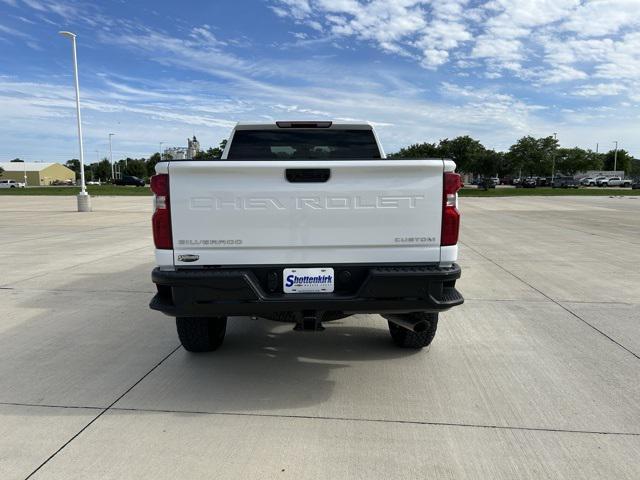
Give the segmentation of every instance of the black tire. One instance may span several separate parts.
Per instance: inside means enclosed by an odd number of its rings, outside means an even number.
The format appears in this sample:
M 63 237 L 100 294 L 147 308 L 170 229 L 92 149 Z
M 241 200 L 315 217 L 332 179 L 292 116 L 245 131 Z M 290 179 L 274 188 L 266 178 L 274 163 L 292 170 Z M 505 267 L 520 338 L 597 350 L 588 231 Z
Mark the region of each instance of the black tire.
M 214 317 L 210 318 L 198 317 L 177 317 L 176 322 L 177 330 L 180 341 L 183 347 L 190 352 L 207 352 L 217 350 L 222 344 L 226 333 L 227 317 Z
M 418 333 L 404 328 L 388 320 L 389 331 L 394 343 L 399 347 L 406 348 L 420 349 L 431 344 L 435 336 L 438 322 L 438 313 L 416 312 L 402 315 L 413 319 L 419 317 L 427 322 L 428 326 L 424 331 Z

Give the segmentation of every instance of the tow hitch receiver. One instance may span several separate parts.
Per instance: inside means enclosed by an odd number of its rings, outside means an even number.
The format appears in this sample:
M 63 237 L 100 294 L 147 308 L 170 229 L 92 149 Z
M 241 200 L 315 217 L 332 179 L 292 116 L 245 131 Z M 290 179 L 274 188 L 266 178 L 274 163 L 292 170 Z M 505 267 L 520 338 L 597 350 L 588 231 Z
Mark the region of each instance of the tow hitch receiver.
M 322 324 L 322 312 L 315 311 L 311 310 L 307 310 L 296 313 L 296 325 L 294 328 L 295 331 L 322 331 L 325 329 Z

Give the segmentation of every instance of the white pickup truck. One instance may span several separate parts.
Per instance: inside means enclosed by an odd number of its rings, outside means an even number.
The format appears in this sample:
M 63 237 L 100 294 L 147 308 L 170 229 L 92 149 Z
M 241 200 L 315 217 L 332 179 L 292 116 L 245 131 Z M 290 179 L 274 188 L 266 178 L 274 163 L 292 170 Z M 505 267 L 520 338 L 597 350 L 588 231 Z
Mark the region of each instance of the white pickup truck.
M 439 313 L 464 302 L 454 285 L 462 272 L 457 264 L 459 219 L 457 192 L 462 184 L 452 161 L 440 159 L 387 160 L 371 125 L 329 122 L 279 122 L 267 124 L 237 124 L 219 161 L 176 160 L 159 162 L 150 183 L 155 196 L 155 209 L 152 220 L 157 265 L 151 276 L 158 289 L 149 307 L 175 317 L 180 341 L 188 352 L 213 351 L 222 344 L 229 316 L 252 316 L 295 323 L 298 330 L 323 330 L 322 322 L 360 313 L 379 313 L 387 319 L 392 340 L 401 347 L 421 348 L 430 344 L 436 332 Z

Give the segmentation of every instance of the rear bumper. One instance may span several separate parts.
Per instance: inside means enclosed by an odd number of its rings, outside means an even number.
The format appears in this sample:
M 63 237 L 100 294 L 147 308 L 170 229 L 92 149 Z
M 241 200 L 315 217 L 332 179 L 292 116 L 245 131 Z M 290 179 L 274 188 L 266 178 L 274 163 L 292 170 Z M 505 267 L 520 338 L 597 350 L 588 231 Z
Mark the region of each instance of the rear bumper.
M 266 315 L 283 312 L 302 312 L 306 311 L 329 312 L 340 314 L 367 313 L 405 313 L 419 311 L 440 312 L 463 303 L 463 297 L 455 288 L 455 283 L 462 271 L 457 263 L 447 268 L 424 264 L 418 265 L 360 267 L 361 279 L 351 292 L 341 292 L 313 294 L 286 294 L 276 291 L 269 294 L 257 271 L 244 268 L 229 268 L 163 271 L 157 268 L 152 271 L 152 280 L 157 286 L 158 292 L 150 302 L 150 308 L 175 317 L 192 316 Z

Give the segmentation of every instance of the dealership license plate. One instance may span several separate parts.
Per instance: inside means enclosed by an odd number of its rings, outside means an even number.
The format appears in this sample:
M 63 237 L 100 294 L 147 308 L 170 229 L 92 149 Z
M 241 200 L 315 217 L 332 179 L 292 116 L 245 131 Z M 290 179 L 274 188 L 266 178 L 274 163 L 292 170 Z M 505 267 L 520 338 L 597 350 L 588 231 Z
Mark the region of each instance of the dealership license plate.
M 328 293 L 334 291 L 334 272 L 333 268 L 290 268 L 283 270 L 283 291 L 286 293 Z

